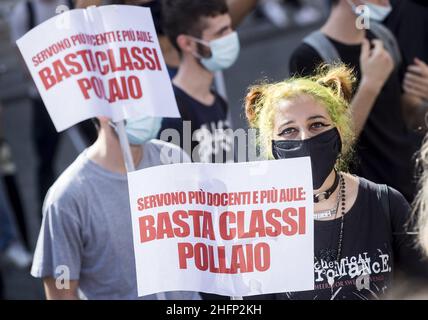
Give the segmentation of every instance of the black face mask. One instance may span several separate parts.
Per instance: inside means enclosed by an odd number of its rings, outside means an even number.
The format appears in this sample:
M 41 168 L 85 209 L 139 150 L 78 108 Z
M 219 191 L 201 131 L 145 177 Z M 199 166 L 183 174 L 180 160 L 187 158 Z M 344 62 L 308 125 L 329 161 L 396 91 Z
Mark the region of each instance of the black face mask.
M 337 128 L 333 128 L 314 137 L 304 140 L 272 140 L 272 151 L 275 159 L 285 159 L 310 156 L 311 160 L 313 183 L 314 190 L 319 189 L 323 184 L 333 169 L 337 159 L 342 149 L 341 139 Z

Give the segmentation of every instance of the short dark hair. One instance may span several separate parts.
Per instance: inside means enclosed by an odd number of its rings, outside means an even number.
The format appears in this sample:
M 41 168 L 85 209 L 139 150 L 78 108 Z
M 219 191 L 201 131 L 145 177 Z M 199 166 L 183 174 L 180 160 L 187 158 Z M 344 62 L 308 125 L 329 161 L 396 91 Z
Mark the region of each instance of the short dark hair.
M 188 34 L 197 37 L 201 37 L 204 27 L 201 18 L 208 17 L 214 17 L 228 13 L 228 7 L 225 0 L 162 0 L 162 11 L 164 32 L 177 50 L 181 51 L 177 43 L 177 37 L 181 34 Z

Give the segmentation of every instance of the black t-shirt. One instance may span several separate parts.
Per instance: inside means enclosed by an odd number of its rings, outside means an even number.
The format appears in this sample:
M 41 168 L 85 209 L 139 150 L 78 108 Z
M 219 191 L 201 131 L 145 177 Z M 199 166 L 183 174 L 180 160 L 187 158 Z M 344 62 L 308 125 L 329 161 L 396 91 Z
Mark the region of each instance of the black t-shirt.
M 198 101 L 176 86 L 173 86 L 181 118 L 165 118 L 162 123 L 162 127 L 160 134 L 166 129 L 174 129 L 178 131 L 180 138 L 179 142 L 173 140 L 168 142 L 175 143 L 189 153 L 187 145 L 187 141 L 191 141 L 191 154 L 189 154 L 194 162 L 203 162 L 216 163 L 230 162 L 234 160 L 233 149 L 233 137 L 227 117 L 227 112 L 228 108 L 225 100 L 213 91 L 215 98 L 213 105 L 205 105 Z M 190 121 L 191 128 L 187 131 L 185 122 Z
M 357 198 L 353 206 L 345 215 L 344 222 L 342 252 L 340 261 L 325 261 L 328 251 L 337 251 L 340 231 L 341 218 L 330 221 L 315 221 L 314 228 L 314 249 L 315 261 L 314 265 L 315 279 L 315 290 L 311 291 L 276 294 L 250 298 L 276 299 L 314 300 L 319 299 L 355 300 L 378 299 L 389 291 L 392 287 L 393 276 L 397 269 L 409 276 L 417 278 L 420 283 L 428 280 L 428 262 L 423 260 L 418 250 L 414 246 L 414 236 L 404 233 L 411 228 L 405 226 L 409 220 L 410 208 L 407 202 L 401 194 L 394 189 L 388 187 L 389 207 L 389 219 L 378 197 L 378 185 L 359 177 L 359 188 Z M 397 233 L 394 237 L 391 233 Z
M 414 172 L 415 162 L 413 156 L 420 146 L 421 138 L 407 129 L 402 113 L 401 102 L 401 84 L 402 72 L 400 67 L 396 67 L 382 89 L 369 116 L 355 147 L 355 160 L 351 168 L 351 172 L 375 182 L 389 185 L 400 191 L 410 202 L 414 198 L 415 192 Z M 291 74 L 312 75 L 318 66 L 323 62 L 316 50 L 303 42 L 293 53 L 290 62 L 290 70 Z M 347 45 L 329 38 L 339 54 L 343 63 L 353 68 L 357 78 L 357 84 L 359 84 L 361 77 L 360 61 L 361 45 Z M 368 30 L 367 39 L 375 39 L 374 35 Z
M 391 3 L 393 10 L 385 21 L 385 25 L 392 31 L 396 38 L 403 55 L 403 63 L 405 68 L 412 64 L 415 57 L 416 57 L 428 63 L 428 1 L 424 0 L 392 0 Z

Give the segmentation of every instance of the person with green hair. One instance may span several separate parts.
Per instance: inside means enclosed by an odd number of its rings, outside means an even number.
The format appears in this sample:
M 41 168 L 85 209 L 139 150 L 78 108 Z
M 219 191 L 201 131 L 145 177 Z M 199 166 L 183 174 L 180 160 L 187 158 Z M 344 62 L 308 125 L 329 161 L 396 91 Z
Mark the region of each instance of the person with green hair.
M 379 299 L 392 288 L 392 279 L 399 275 L 400 284 L 407 283 L 416 276 L 421 283 L 428 280 L 428 263 L 414 246 L 416 233 L 410 219 L 410 206 L 404 197 L 396 190 L 385 185 L 379 185 L 360 177 L 349 174 L 346 169 L 352 156 L 354 133 L 349 105 L 354 81 L 353 72 L 342 64 L 333 67 L 325 66 L 320 68 L 317 75 L 310 77 L 296 77 L 277 83 L 256 85 L 250 88 L 246 98 L 246 114 L 251 127 L 257 129 L 259 148 L 268 159 L 283 159 L 303 157 L 310 157 L 312 166 L 312 175 L 314 195 L 314 268 L 315 282 L 313 291 L 281 293 L 266 297 L 278 299 Z

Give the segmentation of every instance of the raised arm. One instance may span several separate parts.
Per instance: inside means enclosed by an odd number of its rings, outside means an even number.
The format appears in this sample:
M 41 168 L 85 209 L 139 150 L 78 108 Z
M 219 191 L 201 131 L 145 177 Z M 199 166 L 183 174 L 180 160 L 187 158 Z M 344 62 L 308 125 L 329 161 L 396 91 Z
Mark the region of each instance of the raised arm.
M 86 8 L 90 6 L 100 6 L 102 4 L 102 0 L 75 0 L 75 7 L 78 8 Z
M 355 132 L 356 136 L 359 136 L 364 127 L 368 117 L 382 88 L 393 70 L 394 66 L 393 59 L 383 46 L 382 40 L 373 40 L 374 49 L 371 49 L 369 41 L 366 38 L 363 42 L 361 50 L 360 63 L 362 76 L 359 86 L 351 104 Z
M 428 64 L 416 57 L 413 64 L 408 67 L 403 83 L 403 88 L 404 92 L 402 100 L 404 115 L 408 126 L 412 129 L 417 129 L 422 128 L 425 132 L 427 129 L 427 125 L 425 117 L 428 111 Z
M 232 20 L 233 28 L 237 28 L 239 25 L 245 18 L 256 6 L 258 2 L 258 0 L 228 0 L 227 2 Z

